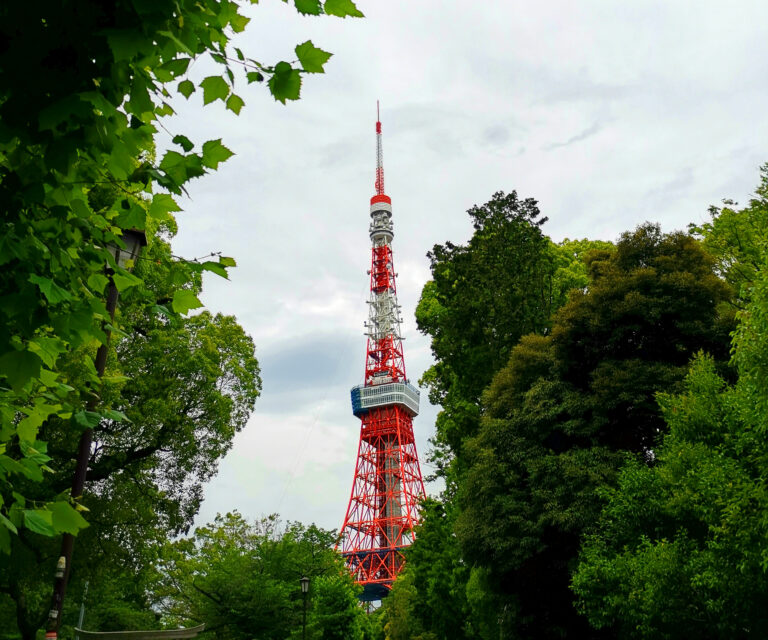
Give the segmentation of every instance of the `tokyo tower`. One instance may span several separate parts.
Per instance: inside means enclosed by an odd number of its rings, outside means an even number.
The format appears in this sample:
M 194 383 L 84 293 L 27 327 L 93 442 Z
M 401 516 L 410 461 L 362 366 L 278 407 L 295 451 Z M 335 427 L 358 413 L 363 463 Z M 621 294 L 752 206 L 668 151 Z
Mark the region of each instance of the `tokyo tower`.
M 370 281 L 369 316 L 366 325 L 367 344 L 364 383 L 351 389 L 352 411 L 362 421 L 356 465 L 350 499 L 341 533 L 340 547 L 348 568 L 357 583 L 363 586 L 362 601 L 378 601 L 386 595 L 404 563 L 403 551 L 414 540 L 414 527 L 418 522 L 418 503 L 424 496 L 424 487 L 418 459 L 412 423 L 419 410 L 419 390 L 410 383 L 406 375 L 400 326 L 402 322 L 397 297 L 392 247 L 393 233 L 391 198 L 385 195 L 381 127 L 377 106 L 376 139 L 377 157 L 375 195 L 371 198 L 369 234 L 372 242 Z

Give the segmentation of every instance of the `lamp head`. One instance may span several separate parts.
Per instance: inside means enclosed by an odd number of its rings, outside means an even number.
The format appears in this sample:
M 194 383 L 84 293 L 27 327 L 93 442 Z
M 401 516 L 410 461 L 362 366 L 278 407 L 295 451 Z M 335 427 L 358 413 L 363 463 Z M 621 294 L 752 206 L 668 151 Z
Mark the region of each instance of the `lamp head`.
M 120 268 L 128 269 L 132 268 L 138 258 L 142 248 L 147 245 L 147 239 L 144 231 L 137 229 L 127 229 L 123 231 L 122 240 L 125 245 L 125 249 L 120 248 L 117 244 L 109 244 L 108 248 L 114 257 L 117 264 Z

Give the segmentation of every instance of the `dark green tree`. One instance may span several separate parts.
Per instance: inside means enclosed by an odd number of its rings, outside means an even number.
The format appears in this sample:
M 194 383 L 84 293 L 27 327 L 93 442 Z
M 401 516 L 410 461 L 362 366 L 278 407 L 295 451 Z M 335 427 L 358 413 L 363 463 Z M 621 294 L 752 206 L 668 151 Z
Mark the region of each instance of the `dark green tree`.
M 733 341 L 733 360 L 739 379 L 730 386 L 710 356 L 700 354 L 693 363 L 681 394 L 662 393 L 657 397 L 669 432 L 655 449 L 652 467 L 633 457 L 622 469 L 617 484 L 602 491 L 606 502 L 597 529 L 586 540 L 573 581 L 581 610 L 596 628 L 615 627 L 622 638 L 753 638 L 768 634 L 768 615 L 763 604 L 768 596 L 765 512 L 768 508 L 765 486 L 768 456 L 765 434 L 768 429 L 768 267 L 768 224 L 764 172 L 760 196 L 741 212 L 723 210 L 724 221 L 716 217 L 708 232 L 723 257 L 736 229 L 749 230 L 731 250 L 735 260 L 725 260 L 726 276 L 741 287 L 740 302 L 745 304 Z
M 529 335 L 522 339 L 483 397 L 484 412 L 478 436 L 466 444 L 467 470 L 458 489 L 459 512 L 456 529 L 464 557 L 471 565 L 485 569 L 493 592 L 503 597 L 516 616 L 505 637 L 552 638 L 568 635 L 599 637 L 574 610 L 569 585 L 582 536 L 597 519 L 602 504 L 595 492 L 614 483 L 618 468 L 629 451 L 652 460 L 657 435 L 666 427 L 655 401 L 655 392 L 674 389 L 681 383 L 692 355 L 703 348 L 725 365 L 728 359 L 729 319 L 718 314 L 731 289 L 715 275 L 713 260 L 693 238 L 682 233 L 662 234 L 656 225 L 646 225 L 623 235 L 613 251 L 596 251 L 587 256 L 590 281 L 585 291 L 572 291 L 569 302 L 555 314 L 550 336 Z

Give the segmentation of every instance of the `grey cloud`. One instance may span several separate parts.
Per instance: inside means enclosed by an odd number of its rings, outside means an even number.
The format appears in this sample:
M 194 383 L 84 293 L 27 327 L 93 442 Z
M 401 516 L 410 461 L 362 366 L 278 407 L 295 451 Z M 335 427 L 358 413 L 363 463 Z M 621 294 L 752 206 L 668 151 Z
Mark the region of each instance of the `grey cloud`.
M 554 143 L 544 146 L 543 149 L 548 150 L 554 150 L 554 149 L 568 146 L 584 140 L 596 134 L 603 128 L 603 124 L 596 122 L 591 125 L 591 126 L 563 142 Z
M 497 124 L 488 127 L 483 131 L 482 138 L 485 143 L 494 146 L 501 146 L 507 143 L 512 135 L 509 130 L 505 125 Z
M 634 87 L 626 85 L 614 85 L 598 83 L 594 83 L 588 80 L 583 80 L 576 78 L 566 82 L 557 82 L 558 86 L 535 100 L 532 104 L 553 104 L 578 101 L 597 101 L 601 102 L 617 100 L 625 98 L 635 91 Z

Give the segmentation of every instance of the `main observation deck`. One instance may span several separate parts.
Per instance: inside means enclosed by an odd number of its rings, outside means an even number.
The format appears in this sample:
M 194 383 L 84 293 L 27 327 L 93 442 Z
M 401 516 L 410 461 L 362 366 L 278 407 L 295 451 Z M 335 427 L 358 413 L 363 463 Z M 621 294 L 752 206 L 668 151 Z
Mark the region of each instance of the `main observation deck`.
M 353 414 L 359 418 L 375 407 L 390 406 L 400 406 L 412 417 L 419 414 L 420 391 L 408 382 L 392 382 L 367 386 L 361 385 L 353 387 L 351 391 L 351 399 Z

